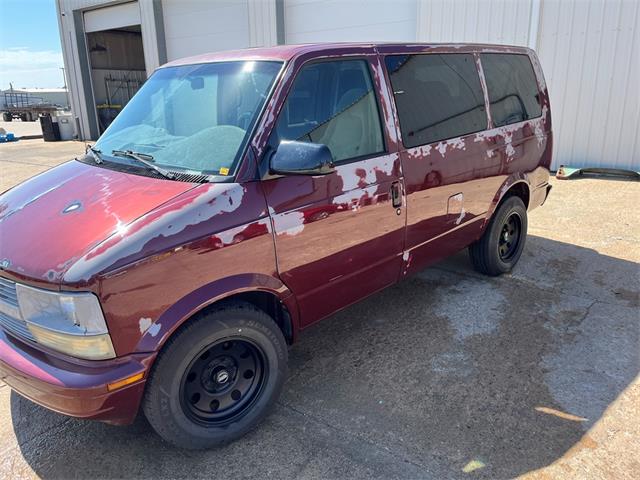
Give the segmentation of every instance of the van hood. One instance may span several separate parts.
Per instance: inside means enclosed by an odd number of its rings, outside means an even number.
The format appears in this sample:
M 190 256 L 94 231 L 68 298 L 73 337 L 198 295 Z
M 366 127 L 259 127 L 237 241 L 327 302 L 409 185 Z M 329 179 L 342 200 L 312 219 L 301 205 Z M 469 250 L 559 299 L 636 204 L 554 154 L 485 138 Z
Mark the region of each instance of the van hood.
M 115 171 L 74 161 L 70 161 L 35 177 L 0 195 L 0 268 L 40 282 L 59 283 L 70 266 L 88 251 L 139 217 L 196 185 L 189 183 L 159 179 Z

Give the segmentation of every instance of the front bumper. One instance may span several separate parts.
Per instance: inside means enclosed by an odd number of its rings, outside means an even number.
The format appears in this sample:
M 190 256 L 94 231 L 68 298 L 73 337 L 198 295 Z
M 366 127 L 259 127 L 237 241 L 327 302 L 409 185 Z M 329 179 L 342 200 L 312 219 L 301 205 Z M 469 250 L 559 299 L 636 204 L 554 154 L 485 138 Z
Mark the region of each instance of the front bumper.
M 103 421 L 115 424 L 129 424 L 135 420 L 143 394 L 146 376 L 141 380 L 121 389 L 109 392 L 106 385 L 113 383 L 141 372 L 147 372 L 155 358 L 156 353 L 138 354 L 107 361 L 84 361 L 72 362 L 64 358 L 47 353 L 13 337 L 0 329 L 0 379 L 21 395 L 46 408 L 69 416 Z

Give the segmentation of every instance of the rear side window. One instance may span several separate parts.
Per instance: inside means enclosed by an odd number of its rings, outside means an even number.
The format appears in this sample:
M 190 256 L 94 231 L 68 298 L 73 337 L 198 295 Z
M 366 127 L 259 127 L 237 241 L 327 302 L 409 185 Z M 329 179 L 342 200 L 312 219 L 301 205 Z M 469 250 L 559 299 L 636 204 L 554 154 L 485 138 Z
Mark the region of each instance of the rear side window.
M 338 162 L 382 152 L 384 147 L 379 113 L 367 61 L 363 60 L 348 60 L 344 61 L 324 61 L 304 66 L 297 76 L 281 112 L 276 128 L 277 142 L 284 140 L 293 140 L 324 144 L 330 149 L 334 160 Z
M 464 135 L 486 129 L 487 123 L 483 94 L 473 54 L 421 54 L 410 55 L 386 56 L 385 61 L 390 77 L 398 112 L 403 142 L 406 147 L 412 147 Z
M 491 114 L 495 126 L 501 126 L 515 123 L 541 116 L 541 109 L 538 86 L 532 65 L 528 56 L 520 54 L 480 54 L 481 61 L 489 95 Z

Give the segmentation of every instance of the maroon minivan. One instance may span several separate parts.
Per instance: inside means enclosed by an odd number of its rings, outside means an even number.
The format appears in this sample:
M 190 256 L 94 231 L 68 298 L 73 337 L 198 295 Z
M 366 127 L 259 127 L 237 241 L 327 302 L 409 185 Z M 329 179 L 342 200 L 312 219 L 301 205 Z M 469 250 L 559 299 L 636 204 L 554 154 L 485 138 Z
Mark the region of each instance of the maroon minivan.
M 515 266 L 525 245 L 528 211 L 542 204 L 548 195 L 552 140 L 549 98 L 538 59 L 532 50 L 519 47 L 460 44 L 324 44 L 253 49 L 196 56 L 159 67 L 87 154 L 46 172 L 0 195 L 0 378 L 20 394 L 56 412 L 118 424 L 130 424 L 141 407 L 152 426 L 165 440 L 185 448 L 206 448 L 238 438 L 264 418 L 282 390 L 287 371 L 287 349 L 301 329 L 467 246 L 475 269 L 492 276 L 507 272 Z

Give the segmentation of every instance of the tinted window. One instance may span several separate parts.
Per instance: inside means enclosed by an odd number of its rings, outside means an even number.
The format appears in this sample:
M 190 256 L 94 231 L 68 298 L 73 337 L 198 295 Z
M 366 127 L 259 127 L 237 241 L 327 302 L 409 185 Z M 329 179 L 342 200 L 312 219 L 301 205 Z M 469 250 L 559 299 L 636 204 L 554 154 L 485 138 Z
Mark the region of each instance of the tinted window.
M 385 59 L 396 101 L 404 146 L 409 147 L 426 144 L 475 132 L 485 129 L 487 125 L 483 94 L 473 55 L 469 54 L 423 54 L 413 55 L 389 56 Z
M 539 100 L 539 93 L 536 78 L 529 57 L 525 55 L 513 54 L 481 54 L 481 60 L 490 100 L 491 115 L 495 126 L 500 126 L 514 123 L 541 116 L 541 106 Z
M 335 161 L 339 161 L 382 152 L 384 148 L 381 128 L 376 99 L 367 64 L 365 60 L 350 60 L 313 63 L 304 67 L 297 76 L 279 118 L 276 129 L 277 142 L 284 140 L 294 140 L 325 144 L 330 150 Z

